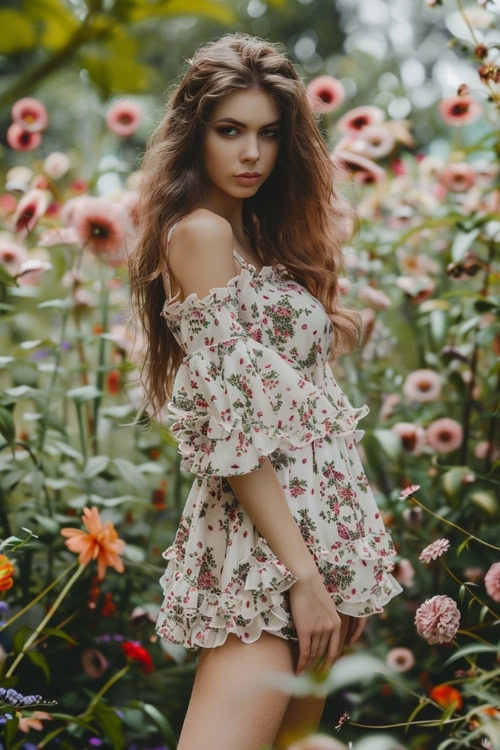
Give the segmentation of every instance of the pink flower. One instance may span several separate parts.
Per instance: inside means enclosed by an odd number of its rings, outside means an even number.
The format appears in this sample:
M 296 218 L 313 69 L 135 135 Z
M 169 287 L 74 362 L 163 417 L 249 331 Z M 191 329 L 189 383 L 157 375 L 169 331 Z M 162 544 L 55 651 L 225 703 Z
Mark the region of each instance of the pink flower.
M 421 426 L 408 422 L 397 422 L 391 426 L 391 430 L 401 439 L 401 443 L 404 450 L 412 454 L 419 454 L 425 443 L 425 432 Z
M 79 198 L 78 202 L 71 214 L 70 222 L 80 236 L 81 243 L 110 266 L 119 266 L 125 264 L 127 256 L 127 241 L 129 237 L 130 223 L 124 208 L 119 204 L 108 199 L 87 196 Z M 67 206 L 65 206 L 62 213 L 66 214 Z
M 434 281 L 428 276 L 423 274 L 418 276 L 402 275 L 396 278 L 396 285 L 412 299 L 410 301 L 418 304 L 422 302 L 433 294 L 436 286 Z
M 36 285 L 40 283 L 41 277 L 44 272 L 49 270 L 53 267 L 50 262 L 39 258 L 29 258 L 22 262 L 17 273 L 14 275 L 20 285 Z
M 435 401 L 440 397 L 443 381 L 443 377 L 433 370 L 425 368 L 412 371 L 406 378 L 402 389 L 404 394 L 409 401 L 415 401 L 419 403 Z
M 23 246 L 8 240 L 0 239 L 0 264 L 14 277 L 19 271 L 22 262 L 26 261 L 29 256 L 27 251 Z
M 29 151 L 33 150 L 39 146 L 42 139 L 40 133 L 23 130 L 20 126 L 15 123 L 12 123 L 7 130 L 6 137 L 6 141 L 11 148 L 17 151 Z
M 406 588 L 410 588 L 413 584 L 415 574 L 415 570 L 410 560 L 403 558 L 396 563 L 392 573 L 396 580 Z
M 489 596 L 493 598 L 495 602 L 500 602 L 500 562 L 496 562 L 491 565 L 485 576 L 484 581 L 486 590 Z
M 442 118 L 447 124 L 456 127 L 472 123 L 479 117 L 482 112 L 482 106 L 476 101 L 469 96 L 465 96 L 454 96 L 443 99 L 439 105 L 439 111 Z
M 318 112 L 329 112 L 337 109 L 344 100 L 345 96 L 344 88 L 339 80 L 329 75 L 321 75 L 310 81 L 307 87 L 307 95 L 312 110 Z
M 456 162 L 447 166 L 442 173 L 440 179 L 442 184 L 451 192 L 464 192 L 472 188 L 476 180 L 476 174 L 474 168 L 465 162 Z
M 346 112 L 343 116 L 339 118 L 336 124 L 337 128 L 341 133 L 346 134 L 358 133 L 368 126 L 382 123 L 385 119 L 385 113 L 381 108 L 373 105 L 361 105 Z
M 371 160 L 358 154 L 345 150 L 335 150 L 334 153 L 336 157 L 341 163 L 351 174 L 356 183 L 364 185 L 377 184 L 382 180 L 386 173 L 384 169 Z
M 434 540 L 434 541 L 423 549 L 420 554 L 419 559 L 422 562 L 427 563 L 427 564 L 436 559 L 446 552 L 449 548 L 450 544 L 449 540 L 445 538 Z
M 56 227 L 54 228 L 45 230 L 40 236 L 38 241 L 38 245 L 44 247 L 51 247 L 63 244 L 65 245 L 72 244 L 80 244 L 80 236 L 74 228 L 70 227 Z
M 363 128 L 358 133 L 346 135 L 336 144 L 336 150 L 346 150 L 354 152 L 373 160 L 377 160 L 389 155 L 393 150 L 395 143 L 395 137 L 385 123 L 369 125 Z
M 423 509 L 419 506 L 412 506 L 404 509 L 402 515 L 407 524 L 411 528 L 417 528 L 422 525 L 423 517 Z
M 86 675 L 92 679 L 99 679 L 108 667 L 108 661 L 104 655 L 98 650 L 94 648 L 87 648 L 82 651 L 81 660 L 83 669 Z
M 66 153 L 53 151 L 45 159 L 43 163 L 44 170 L 48 176 L 54 179 L 58 179 L 67 173 L 71 165 L 70 160 Z
M 367 285 L 358 290 L 358 296 L 362 301 L 376 309 L 388 309 L 392 304 L 391 299 L 381 290 L 368 285 Z
M 410 649 L 403 647 L 396 647 L 389 651 L 386 656 L 386 664 L 395 671 L 402 672 L 408 671 L 410 669 L 415 665 L 415 658 L 413 653 Z
M 449 597 L 444 595 L 437 595 L 428 599 L 417 609 L 414 621 L 416 625 L 418 633 L 430 644 L 445 643 L 449 642 L 454 638 L 460 623 L 460 612 L 455 601 Z
M 15 102 L 11 110 L 11 115 L 14 122 L 16 124 L 25 131 L 32 133 L 39 133 L 47 128 L 48 122 L 48 115 L 45 106 L 38 100 L 31 97 L 24 97 Z
M 413 494 L 420 489 L 420 485 L 416 484 L 411 484 L 402 490 L 398 498 L 398 499 L 402 500 L 406 500 L 406 498 Z
M 17 206 L 12 219 L 12 225 L 15 232 L 24 236 L 32 231 L 37 222 L 45 213 L 48 206 L 49 198 L 48 191 L 37 189 L 32 189 L 22 197 Z
M 432 447 L 437 453 L 448 453 L 454 451 L 461 445 L 463 437 L 463 430 L 461 424 L 453 419 L 445 417 L 434 421 L 427 427 L 426 434 L 426 438 L 428 445 Z
M 108 126 L 111 131 L 120 136 L 125 137 L 131 135 L 136 131 L 140 124 L 142 116 L 142 111 L 140 107 L 132 101 L 127 99 L 114 103 L 108 110 L 105 118 Z

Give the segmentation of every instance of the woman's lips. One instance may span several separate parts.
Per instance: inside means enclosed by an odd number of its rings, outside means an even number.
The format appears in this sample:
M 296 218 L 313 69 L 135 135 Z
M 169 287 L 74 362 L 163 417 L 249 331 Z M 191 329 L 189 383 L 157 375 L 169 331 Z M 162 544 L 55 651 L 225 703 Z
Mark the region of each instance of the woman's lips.
M 251 176 L 237 175 L 236 178 L 241 184 L 246 185 L 252 185 L 256 183 L 260 178 L 260 175 Z

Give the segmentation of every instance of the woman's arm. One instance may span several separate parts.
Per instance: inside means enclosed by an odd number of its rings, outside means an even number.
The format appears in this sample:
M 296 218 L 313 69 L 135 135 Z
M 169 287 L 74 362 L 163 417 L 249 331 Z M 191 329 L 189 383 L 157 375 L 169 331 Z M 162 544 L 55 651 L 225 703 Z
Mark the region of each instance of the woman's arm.
M 319 575 L 319 571 L 288 505 L 283 489 L 276 472 L 267 456 L 264 463 L 259 469 L 242 475 L 226 477 L 230 484 L 238 500 L 249 516 L 276 556 L 296 577 L 302 580 L 314 579 Z

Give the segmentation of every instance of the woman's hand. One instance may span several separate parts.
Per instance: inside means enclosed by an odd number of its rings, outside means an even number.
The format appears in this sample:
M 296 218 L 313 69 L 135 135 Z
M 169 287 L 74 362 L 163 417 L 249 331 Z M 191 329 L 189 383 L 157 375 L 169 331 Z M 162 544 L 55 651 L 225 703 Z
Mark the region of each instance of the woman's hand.
M 290 604 L 294 623 L 296 628 L 299 642 L 300 653 L 297 668 L 297 675 L 306 669 L 312 669 L 318 661 L 323 662 L 323 658 L 326 653 L 322 669 L 330 669 L 338 656 L 339 652 L 341 620 L 319 573 L 310 578 L 300 579 L 289 589 Z
M 349 629 L 346 638 L 346 645 L 351 645 L 357 641 L 363 632 L 367 624 L 368 617 L 351 617 L 349 623 Z

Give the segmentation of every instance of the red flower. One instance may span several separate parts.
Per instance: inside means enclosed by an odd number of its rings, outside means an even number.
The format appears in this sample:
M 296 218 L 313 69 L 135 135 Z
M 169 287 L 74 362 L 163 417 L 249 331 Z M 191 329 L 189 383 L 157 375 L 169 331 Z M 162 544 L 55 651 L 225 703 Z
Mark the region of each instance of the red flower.
M 146 649 L 136 642 L 130 641 L 121 642 L 121 647 L 127 657 L 132 661 L 134 661 L 142 665 L 142 670 L 144 674 L 148 674 L 154 670 L 154 667 L 152 659 L 149 653 Z
M 101 615 L 106 616 L 111 616 L 115 614 L 117 610 L 117 605 L 113 602 L 111 593 L 107 592 L 105 595 L 105 602 L 101 610 Z
M 116 394 L 120 392 L 121 378 L 121 374 L 119 370 L 115 369 L 108 373 L 107 378 L 107 384 L 108 392 L 112 394 Z
M 445 708 L 453 703 L 457 704 L 456 708 L 461 709 L 463 705 L 462 698 L 460 692 L 450 685 L 445 684 L 441 684 L 432 688 L 430 692 L 430 698 L 435 701 L 441 706 Z

